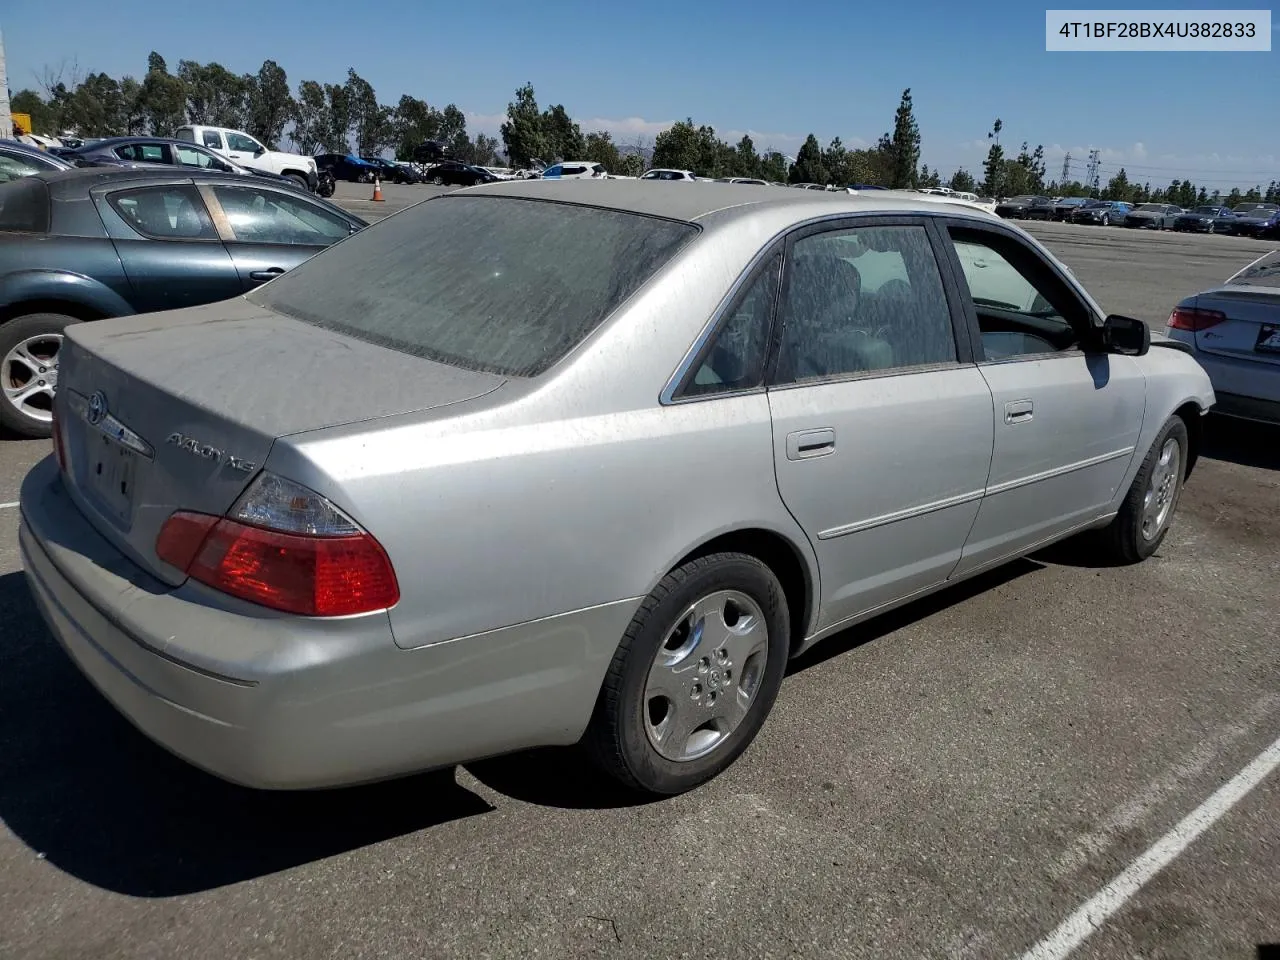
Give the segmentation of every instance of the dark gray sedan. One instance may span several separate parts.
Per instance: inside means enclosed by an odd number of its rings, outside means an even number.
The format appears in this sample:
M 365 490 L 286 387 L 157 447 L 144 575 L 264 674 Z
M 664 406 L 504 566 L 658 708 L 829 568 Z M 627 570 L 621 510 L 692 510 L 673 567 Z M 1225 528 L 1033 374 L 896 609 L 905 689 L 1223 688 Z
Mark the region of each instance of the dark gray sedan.
M 1184 212 L 1182 208 L 1175 205 L 1162 203 L 1142 203 L 1129 212 L 1123 220 L 1123 225 L 1129 228 L 1152 229 L 1159 230 L 1172 229 L 1176 219 Z
M 0 183 L 32 175 L 36 173 L 70 169 L 72 164 L 49 152 L 12 140 L 0 140 Z
M 0 424 L 28 437 L 48 436 L 63 330 L 70 323 L 205 304 L 236 297 L 270 280 L 366 225 L 365 221 L 295 188 L 232 174 L 155 168 L 126 170 L 90 167 L 28 176 L 0 187 Z
M 232 161 L 207 147 L 186 141 L 159 137 L 119 137 L 95 141 L 77 150 L 63 153 L 64 159 L 77 166 L 114 166 L 132 169 L 145 169 L 159 165 L 180 167 L 207 172 L 222 172 L 262 178 L 279 184 L 301 189 L 301 184 L 292 179 Z

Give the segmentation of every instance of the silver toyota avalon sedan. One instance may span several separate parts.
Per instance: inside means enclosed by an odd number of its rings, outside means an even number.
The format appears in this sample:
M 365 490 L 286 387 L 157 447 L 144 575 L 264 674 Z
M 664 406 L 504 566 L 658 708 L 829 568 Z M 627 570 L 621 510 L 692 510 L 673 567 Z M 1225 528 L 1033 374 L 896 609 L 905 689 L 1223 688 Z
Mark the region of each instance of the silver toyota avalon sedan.
M 1207 375 L 1184 349 L 1128 317 L 1107 317 L 1060 263 L 1021 230 L 981 211 L 885 192 L 862 195 L 716 184 L 680 191 L 660 182 L 501 182 L 438 197 L 391 216 L 240 299 L 189 309 L 81 324 L 68 329 L 55 408 L 54 453 L 26 476 L 21 493 L 21 548 L 30 585 L 50 629 L 94 684 L 145 733 L 194 765 L 259 788 L 310 788 L 374 780 L 540 745 L 583 743 L 604 769 L 638 791 L 675 794 L 715 777 L 749 746 L 776 700 L 788 658 L 861 620 L 1069 536 L 1087 531 L 1100 555 L 1138 562 L 1160 545 L 1196 456 L 1202 416 L 1215 400 Z

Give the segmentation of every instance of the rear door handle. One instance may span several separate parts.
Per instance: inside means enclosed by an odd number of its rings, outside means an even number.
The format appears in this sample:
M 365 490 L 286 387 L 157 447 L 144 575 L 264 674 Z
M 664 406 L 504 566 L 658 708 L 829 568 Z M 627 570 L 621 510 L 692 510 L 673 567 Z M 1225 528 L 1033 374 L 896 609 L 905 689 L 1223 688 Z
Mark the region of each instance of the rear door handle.
M 274 267 L 264 270 L 252 271 L 249 275 L 251 280 L 258 282 L 266 282 L 271 280 L 285 272 L 285 268 Z
M 787 457 L 791 460 L 796 460 L 823 456 L 833 453 L 835 449 L 835 430 L 830 428 L 794 432 L 787 435 Z
M 1019 400 L 1005 403 L 1004 407 L 1006 424 L 1014 424 L 1033 420 L 1033 402 L 1029 400 Z

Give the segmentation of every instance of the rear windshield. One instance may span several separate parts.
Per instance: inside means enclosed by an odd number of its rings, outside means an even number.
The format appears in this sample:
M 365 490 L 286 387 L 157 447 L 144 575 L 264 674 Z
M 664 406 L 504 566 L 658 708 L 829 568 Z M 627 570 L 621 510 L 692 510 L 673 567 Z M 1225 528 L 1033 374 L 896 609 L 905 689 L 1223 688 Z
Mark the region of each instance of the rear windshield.
M 26 177 L 0 185 L 0 231 L 46 233 L 49 228 L 50 199 L 47 186 L 42 180 L 31 177 Z
M 591 207 L 513 198 L 454 195 L 430 200 L 357 234 L 310 259 L 249 296 L 253 302 L 301 320 L 407 353 L 460 367 L 510 376 L 537 376 L 559 360 L 596 328 L 609 314 L 698 233 L 694 225 Z
M 1247 285 L 1280 288 L 1280 250 L 1276 250 L 1267 254 L 1244 269 L 1229 281 L 1233 285 Z

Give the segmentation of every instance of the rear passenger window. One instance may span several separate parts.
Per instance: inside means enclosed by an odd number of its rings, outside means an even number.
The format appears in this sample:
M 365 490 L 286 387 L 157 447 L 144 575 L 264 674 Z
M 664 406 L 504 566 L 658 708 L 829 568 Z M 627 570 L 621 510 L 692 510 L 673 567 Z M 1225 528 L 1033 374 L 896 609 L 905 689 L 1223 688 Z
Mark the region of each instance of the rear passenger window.
M 212 149 L 219 150 L 223 148 L 223 144 L 221 136 L 218 132 L 206 130 L 202 135 L 204 145 Z
M 721 327 L 717 332 L 693 379 L 682 391 L 683 396 L 701 396 L 759 387 L 763 380 L 764 363 L 767 355 L 772 313 L 778 288 L 782 258 L 780 253 L 775 255 L 738 296 Z
M 199 193 L 192 186 L 170 185 L 118 191 L 109 195 L 108 202 L 127 223 L 144 236 L 159 240 L 218 240 L 216 232 Z
M 940 272 L 924 226 L 885 226 L 850 229 L 812 235 L 795 242 L 789 255 L 784 293 L 778 313 L 783 327 L 776 382 L 781 384 L 957 362 L 954 332 Z

